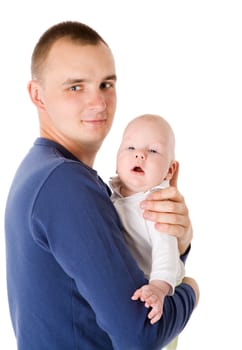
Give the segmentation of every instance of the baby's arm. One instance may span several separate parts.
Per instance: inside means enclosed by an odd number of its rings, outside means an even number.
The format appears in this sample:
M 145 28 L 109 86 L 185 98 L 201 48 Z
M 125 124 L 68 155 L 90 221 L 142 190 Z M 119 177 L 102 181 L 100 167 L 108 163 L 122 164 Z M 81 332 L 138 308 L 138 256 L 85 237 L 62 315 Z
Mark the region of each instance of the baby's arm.
M 171 287 L 169 284 L 164 281 L 158 280 L 151 280 L 148 285 L 144 285 L 140 288 L 135 291 L 131 298 L 132 300 L 136 300 L 140 299 L 141 301 L 145 303 L 145 307 L 150 308 L 151 306 L 151 311 L 149 312 L 148 317 L 150 319 L 150 323 L 153 324 L 158 321 L 161 317 L 163 312 L 163 305 L 165 297 L 169 294 Z

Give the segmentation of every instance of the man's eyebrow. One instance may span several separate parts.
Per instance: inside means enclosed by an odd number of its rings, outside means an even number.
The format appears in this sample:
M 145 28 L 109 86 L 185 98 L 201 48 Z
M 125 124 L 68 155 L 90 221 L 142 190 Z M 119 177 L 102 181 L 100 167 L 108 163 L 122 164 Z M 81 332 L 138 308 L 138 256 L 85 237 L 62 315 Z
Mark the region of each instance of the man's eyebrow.
M 104 78 L 104 80 L 112 80 L 117 81 L 117 77 L 114 73 L 113 75 L 110 75 Z
M 88 79 L 69 78 L 70 79 L 68 79 L 62 83 L 64 84 L 62 85 L 70 85 L 81 84 L 88 81 Z M 103 78 L 103 81 L 110 80 L 117 81 L 117 77 L 114 73 L 113 75 L 109 75 Z
M 80 84 L 88 80 L 82 79 L 74 79 L 70 78 L 66 80 L 63 82 L 63 85 L 71 85 Z

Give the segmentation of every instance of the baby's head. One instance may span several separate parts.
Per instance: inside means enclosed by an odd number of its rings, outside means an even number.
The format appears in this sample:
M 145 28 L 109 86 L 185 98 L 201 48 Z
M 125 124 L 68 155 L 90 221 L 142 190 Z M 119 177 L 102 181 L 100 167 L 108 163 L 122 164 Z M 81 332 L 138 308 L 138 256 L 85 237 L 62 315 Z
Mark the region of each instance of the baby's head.
M 173 176 L 177 167 L 177 163 L 175 160 L 175 137 L 172 129 L 169 123 L 163 117 L 156 115 L 146 114 L 135 118 L 129 122 L 124 131 L 122 141 L 117 156 L 117 173 L 122 183 L 122 195 L 129 195 L 138 192 L 144 192 L 160 184 L 164 180 L 170 180 Z

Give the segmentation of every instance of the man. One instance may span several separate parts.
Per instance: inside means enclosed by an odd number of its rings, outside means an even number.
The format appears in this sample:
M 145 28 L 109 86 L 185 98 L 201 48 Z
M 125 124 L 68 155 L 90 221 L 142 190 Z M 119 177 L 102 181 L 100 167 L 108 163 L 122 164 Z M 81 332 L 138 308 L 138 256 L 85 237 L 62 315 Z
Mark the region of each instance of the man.
M 186 278 L 170 300 L 165 301 L 162 320 L 151 326 L 147 318 L 147 310 L 142 303 L 131 301 L 133 290 L 148 282 L 135 262 L 125 244 L 119 219 L 109 197 L 111 192 L 92 167 L 97 153 L 112 124 L 116 106 L 116 94 L 115 87 L 116 77 L 114 60 L 110 49 L 101 37 L 89 27 L 77 22 L 64 22 L 54 26 L 44 33 L 35 47 L 32 57 L 32 79 L 28 86 L 30 97 L 37 109 L 40 126 L 40 135 L 18 169 L 11 187 L 6 208 L 6 227 L 7 273 L 10 311 L 19 350 L 119 349 L 123 350 L 140 349 L 158 349 L 167 343 L 183 329 L 195 306 L 198 295 L 198 288 L 194 279 Z M 188 252 L 192 231 L 185 203 L 178 191 L 174 187 L 154 196 L 144 203 L 146 207 L 145 216 L 158 223 L 158 227 L 167 226 L 166 232 L 178 236 L 181 254 Z

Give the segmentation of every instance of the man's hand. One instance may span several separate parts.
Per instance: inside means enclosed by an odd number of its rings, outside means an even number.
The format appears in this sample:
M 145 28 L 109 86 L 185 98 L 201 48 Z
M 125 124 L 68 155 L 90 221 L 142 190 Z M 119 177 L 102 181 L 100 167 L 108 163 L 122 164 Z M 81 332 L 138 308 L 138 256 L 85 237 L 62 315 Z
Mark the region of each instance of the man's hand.
M 193 237 L 193 232 L 188 210 L 184 198 L 180 193 L 177 188 L 177 182 L 179 169 L 179 165 L 177 162 L 177 169 L 170 183 L 170 187 L 163 189 L 158 190 L 153 192 L 148 195 L 146 200 L 141 203 L 141 207 L 144 211 L 143 215 L 146 220 L 154 221 L 156 229 L 161 232 L 165 232 L 176 237 L 177 237 L 180 254 L 184 254 L 190 244 Z

